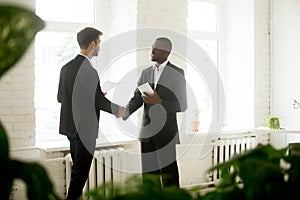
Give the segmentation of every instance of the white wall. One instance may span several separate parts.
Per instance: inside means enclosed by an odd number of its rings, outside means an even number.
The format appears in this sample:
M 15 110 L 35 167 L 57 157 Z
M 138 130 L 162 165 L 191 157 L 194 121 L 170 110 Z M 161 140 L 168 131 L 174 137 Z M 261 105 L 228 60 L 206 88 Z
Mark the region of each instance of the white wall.
M 230 128 L 253 128 L 253 117 L 254 105 L 253 101 L 254 91 L 253 83 L 254 77 L 254 5 L 253 0 L 244 1 L 234 0 L 232 1 L 226 1 L 223 17 L 224 23 L 224 46 L 221 42 L 221 50 L 224 56 L 224 65 L 220 64 L 220 69 L 225 91 L 226 117 L 226 125 Z
M 300 100 L 300 89 L 299 91 L 300 79 L 299 77 L 300 73 L 300 33 L 300 0 L 273 0 L 273 5 L 272 30 L 271 34 L 272 38 L 272 105 L 272 114 L 277 115 L 280 117 L 282 125 L 288 129 L 300 129 L 300 110 L 294 110 L 292 104 L 294 98 Z
M 254 81 L 254 127 L 264 126 L 266 117 L 270 114 L 270 96 L 271 90 L 270 85 L 271 79 L 270 64 L 270 0 L 254 0 L 254 13 L 255 11 L 254 20 Z

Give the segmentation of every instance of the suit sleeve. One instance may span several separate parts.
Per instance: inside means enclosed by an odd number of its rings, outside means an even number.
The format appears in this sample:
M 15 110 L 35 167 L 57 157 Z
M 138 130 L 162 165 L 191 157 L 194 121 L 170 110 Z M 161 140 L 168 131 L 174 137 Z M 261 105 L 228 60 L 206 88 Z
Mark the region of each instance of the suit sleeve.
M 98 82 L 96 91 L 96 95 L 95 100 L 96 108 L 112 114 L 117 115 L 119 110 L 119 106 L 118 105 L 113 103 L 105 97 L 102 91 L 100 86 L 100 82 Z
M 176 73 L 172 73 L 170 76 L 174 79 L 175 87 L 174 87 L 172 92 L 173 92 L 175 97 L 170 100 L 166 100 L 162 99 L 162 105 L 168 113 L 183 112 L 187 109 L 187 105 L 186 86 L 186 82 L 184 72 L 182 69 L 178 69 L 177 71 L 176 69 Z
M 142 98 L 141 95 L 140 91 L 136 88 L 134 92 L 134 93 L 133 97 L 132 97 L 127 105 L 126 104 L 127 115 L 122 118 L 125 120 L 133 113 L 139 108 L 144 104 L 142 103 L 144 103 Z M 142 84 L 143 76 L 143 72 L 138 82 L 138 86 Z
M 61 69 L 60 75 L 58 89 L 57 97 L 57 101 L 60 103 L 62 103 L 62 83 L 63 85 L 62 81 L 63 83 L 62 77 L 62 73 L 63 73 Z

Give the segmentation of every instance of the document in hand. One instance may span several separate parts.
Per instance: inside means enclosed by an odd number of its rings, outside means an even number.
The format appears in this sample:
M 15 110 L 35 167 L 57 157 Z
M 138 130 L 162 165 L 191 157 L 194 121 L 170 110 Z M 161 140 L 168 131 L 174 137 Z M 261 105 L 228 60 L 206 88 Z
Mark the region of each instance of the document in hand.
M 138 88 L 141 93 L 151 94 L 155 93 L 154 92 L 149 83 L 145 83 L 139 86 L 138 87 Z

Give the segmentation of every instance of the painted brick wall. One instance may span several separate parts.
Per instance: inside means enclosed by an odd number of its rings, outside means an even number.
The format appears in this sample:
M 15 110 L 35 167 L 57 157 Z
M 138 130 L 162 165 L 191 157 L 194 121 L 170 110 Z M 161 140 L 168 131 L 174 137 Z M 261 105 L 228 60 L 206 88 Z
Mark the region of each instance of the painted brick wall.
M 35 141 L 35 121 L 34 96 L 34 49 L 32 44 L 26 53 L 18 63 L 1 78 L 0 83 L 0 117 L 3 124 L 9 136 L 11 148 L 16 148 L 30 146 L 34 145 Z
M 167 0 L 162 1 L 160 0 L 154 0 L 150 1 L 138 1 L 137 8 L 137 24 L 138 28 L 149 27 L 163 28 L 172 30 L 183 33 L 187 33 L 186 32 L 187 0 L 175 0 L 177 1 Z
M 254 30 L 255 38 L 254 51 L 255 49 L 254 60 L 255 65 L 254 74 L 255 78 L 254 83 L 255 83 L 254 90 L 254 127 L 265 126 L 264 121 L 269 116 L 270 112 L 271 86 L 271 82 L 270 53 L 270 0 L 255 0 L 254 3 L 255 16 L 254 21 Z

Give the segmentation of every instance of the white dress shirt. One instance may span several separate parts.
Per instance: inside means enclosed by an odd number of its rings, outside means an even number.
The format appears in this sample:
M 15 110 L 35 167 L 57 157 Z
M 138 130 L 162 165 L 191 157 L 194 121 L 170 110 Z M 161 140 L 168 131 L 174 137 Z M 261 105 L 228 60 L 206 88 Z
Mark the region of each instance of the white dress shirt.
M 90 63 L 93 68 L 95 68 L 93 63 L 90 58 L 85 55 L 81 53 L 79 53 L 79 55 L 84 56 Z
M 154 76 L 154 80 L 153 78 L 154 84 L 154 89 L 155 89 L 159 79 L 164 69 L 168 62 L 168 60 L 165 61 L 165 62 L 160 65 L 156 62 L 153 64 Z

